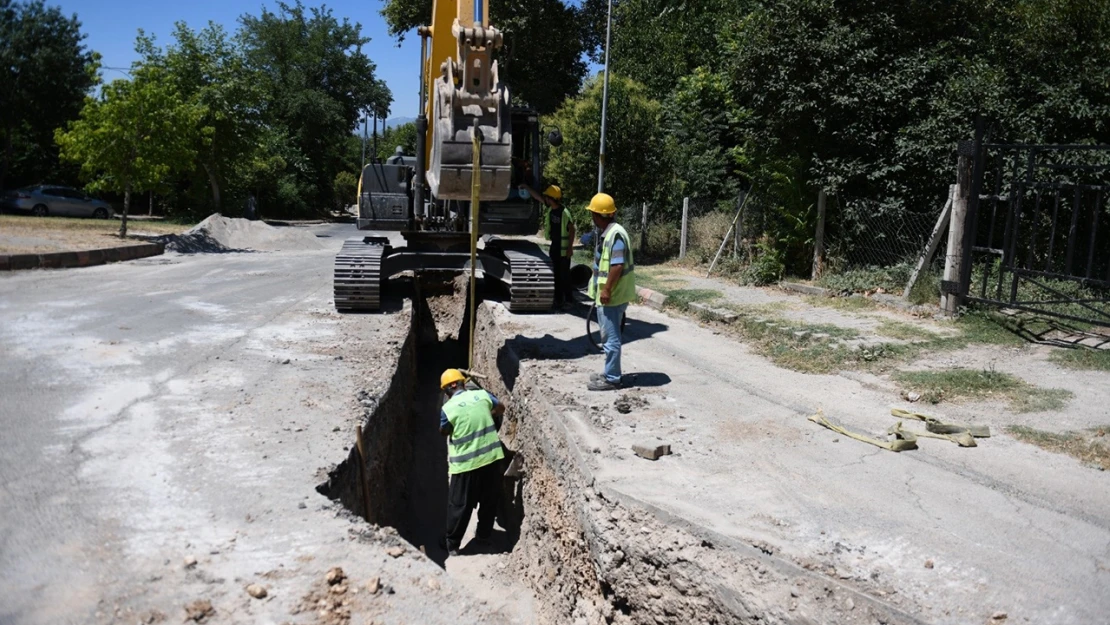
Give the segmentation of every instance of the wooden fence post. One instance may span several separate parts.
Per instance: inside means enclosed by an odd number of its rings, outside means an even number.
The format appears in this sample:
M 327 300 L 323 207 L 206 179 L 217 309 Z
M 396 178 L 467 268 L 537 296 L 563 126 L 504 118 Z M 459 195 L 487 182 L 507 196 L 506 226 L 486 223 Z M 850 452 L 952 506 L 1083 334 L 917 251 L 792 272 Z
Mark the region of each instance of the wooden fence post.
M 909 299 L 911 293 L 922 273 L 928 271 L 928 267 L 939 245 L 940 240 L 949 224 L 953 199 L 957 185 L 951 185 L 946 202 L 943 206 L 926 247 L 919 257 L 914 269 L 903 290 L 902 299 Z
M 679 259 L 685 258 L 687 246 L 688 221 L 689 201 L 689 197 L 684 197 L 683 204 L 681 227 Z
M 956 315 L 961 303 L 959 295 L 959 281 L 962 274 L 964 240 L 966 229 L 966 219 L 971 186 L 973 148 L 970 147 L 970 142 L 961 142 L 958 161 L 956 191 L 953 197 L 951 216 L 949 222 L 949 233 L 945 267 L 942 285 L 941 306 L 942 312 L 948 315 Z
M 815 280 L 819 277 L 823 269 L 824 247 L 825 216 L 826 212 L 826 191 L 822 188 L 819 192 L 817 207 L 818 212 L 815 238 L 813 264 L 811 274 L 811 278 Z

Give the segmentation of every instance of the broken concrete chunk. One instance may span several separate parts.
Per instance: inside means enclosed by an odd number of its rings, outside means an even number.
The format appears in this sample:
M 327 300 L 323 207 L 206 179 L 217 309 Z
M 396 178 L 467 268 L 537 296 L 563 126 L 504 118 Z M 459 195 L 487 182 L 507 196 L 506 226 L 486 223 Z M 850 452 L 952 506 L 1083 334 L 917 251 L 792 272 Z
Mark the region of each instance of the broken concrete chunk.
M 345 573 L 341 567 L 333 567 L 326 573 L 325 579 L 329 585 L 334 585 L 343 581 L 346 577 Z
M 405 553 L 405 549 L 400 546 L 395 546 L 389 548 L 386 553 L 391 557 L 395 558 L 399 557 Z
M 191 555 L 184 558 L 184 566 L 186 569 L 190 569 L 196 566 L 198 561 L 196 557 Z
M 671 454 L 670 444 L 651 445 L 645 444 L 634 444 L 632 447 L 633 452 L 639 456 L 651 460 L 656 460 L 662 456 Z
M 262 586 L 258 584 L 251 584 L 246 587 L 247 593 L 253 597 L 257 599 L 263 599 L 268 595 L 268 591 Z
M 367 591 L 371 594 L 377 594 L 381 588 L 381 584 L 380 577 L 375 576 L 370 579 L 366 584 Z
M 210 616 L 215 615 L 215 610 L 210 601 L 206 600 L 197 600 L 185 606 L 187 620 L 191 620 L 196 622 L 200 622 Z

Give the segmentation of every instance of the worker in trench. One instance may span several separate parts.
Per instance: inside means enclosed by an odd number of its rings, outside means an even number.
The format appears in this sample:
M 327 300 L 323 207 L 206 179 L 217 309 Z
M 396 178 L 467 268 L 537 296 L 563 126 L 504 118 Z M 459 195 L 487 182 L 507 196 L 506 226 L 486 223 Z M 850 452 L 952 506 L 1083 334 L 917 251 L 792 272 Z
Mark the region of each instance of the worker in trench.
M 616 222 L 616 208 L 614 199 L 609 194 L 597 193 L 586 208 L 591 214 L 597 233 L 595 237 L 595 259 L 588 294 L 595 301 L 605 360 L 604 371 L 600 374 L 592 374 L 587 386 L 590 391 L 616 390 L 622 387 L 621 358 L 621 322 L 629 303 L 636 298 L 636 293 L 633 274 L 634 265 L 630 239 L 625 229 Z
M 457 555 L 474 509 L 478 508 L 478 522 L 476 530 L 476 542 L 488 542 L 491 537 L 498 504 L 500 499 L 503 475 L 500 461 L 506 456 L 497 433 L 506 407 L 493 394 L 481 389 L 467 390 L 465 376 L 457 369 L 447 369 L 441 376 L 441 387 L 448 399 L 441 410 L 439 432 L 448 437 L 448 472 L 450 476 L 446 528 L 446 534 L 439 545 L 451 555 Z
M 570 279 L 570 269 L 573 252 L 573 243 L 575 239 L 575 228 L 571 214 L 563 205 L 561 188 L 555 185 L 549 185 L 541 196 L 529 185 L 521 183 L 520 188 L 524 189 L 537 201 L 544 203 L 549 209 L 548 237 L 551 242 L 549 253 L 553 265 L 555 286 L 555 306 L 560 309 L 565 309 L 567 305 L 574 304 L 574 291 Z

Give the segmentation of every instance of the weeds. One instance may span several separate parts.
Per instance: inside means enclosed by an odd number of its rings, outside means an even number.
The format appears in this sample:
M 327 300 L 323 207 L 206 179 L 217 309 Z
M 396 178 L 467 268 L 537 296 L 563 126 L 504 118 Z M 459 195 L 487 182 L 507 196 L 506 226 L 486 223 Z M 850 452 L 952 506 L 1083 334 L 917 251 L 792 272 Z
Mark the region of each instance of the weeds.
M 1083 370 L 1110 371 L 1110 350 L 1098 350 L 1087 348 L 1077 348 L 1073 349 L 1060 349 L 1053 352 L 1050 356 L 1050 361 L 1070 369 Z
M 877 331 L 879 334 L 890 338 L 914 342 L 928 342 L 939 338 L 937 334 L 910 324 L 898 321 L 887 319 L 881 319 Z
M 935 404 L 944 401 L 978 400 L 983 401 L 999 400 L 1008 402 L 1011 408 L 1017 412 L 1037 412 L 1062 409 L 1073 395 L 1070 391 L 1059 389 L 1043 389 L 1029 384 L 1009 374 L 991 368 L 980 370 L 958 368 L 944 371 L 898 371 L 892 377 L 908 391 L 920 393 L 922 400 Z
M 1006 431 L 1018 440 L 1035 445 L 1050 452 L 1067 454 L 1077 459 L 1082 463 L 1103 470 L 1110 469 L 1110 445 L 1106 441 L 1106 435 L 1110 430 L 1110 426 L 1103 426 L 1083 431 L 1075 431 L 1058 434 L 1021 426 L 1009 426 Z
M 683 311 L 688 310 L 691 303 L 698 302 L 706 302 L 721 298 L 724 295 L 719 291 L 708 289 L 672 289 L 668 290 L 664 289 L 662 292 L 667 295 L 665 305 Z

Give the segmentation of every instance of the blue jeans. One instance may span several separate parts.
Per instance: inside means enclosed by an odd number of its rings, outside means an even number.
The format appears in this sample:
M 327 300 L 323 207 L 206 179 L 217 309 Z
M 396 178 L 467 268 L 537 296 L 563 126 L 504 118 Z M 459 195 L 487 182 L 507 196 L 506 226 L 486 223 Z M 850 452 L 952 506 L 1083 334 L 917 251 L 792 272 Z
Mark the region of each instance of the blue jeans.
M 619 383 L 622 377 L 620 360 L 621 356 L 621 341 L 620 324 L 628 305 L 627 303 L 616 306 L 597 306 L 598 322 L 604 351 L 606 356 L 604 374 L 608 382 Z

